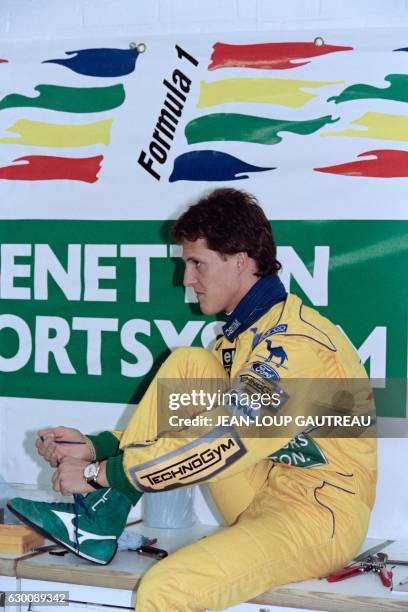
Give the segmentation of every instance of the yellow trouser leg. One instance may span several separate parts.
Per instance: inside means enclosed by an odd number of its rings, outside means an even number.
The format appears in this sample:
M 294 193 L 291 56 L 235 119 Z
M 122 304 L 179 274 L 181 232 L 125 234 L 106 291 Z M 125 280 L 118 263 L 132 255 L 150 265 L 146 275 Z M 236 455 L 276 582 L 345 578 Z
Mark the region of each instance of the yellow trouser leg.
M 269 473 L 273 466 L 271 460 L 262 460 L 250 468 L 234 476 L 213 482 L 209 482 L 207 486 L 212 499 L 216 505 L 218 510 L 228 525 L 232 525 L 236 521 L 240 514 L 246 510 L 253 500 L 258 491 L 265 485 Z
M 186 390 L 188 386 L 188 381 L 194 381 L 195 387 L 199 385 L 201 380 L 203 385 L 209 385 L 208 381 L 227 381 L 228 379 L 223 367 L 210 351 L 203 349 L 191 347 L 182 347 L 173 351 L 162 365 L 144 395 L 122 435 L 120 447 L 125 448 L 130 444 L 137 443 L 144 444 L 148 441 L 155 441 L 158 435 L 157 428 L 158 382 L 169 380 L 186 380 Z
M 309 579 L 324 575 L 342 567 L 349 562 L 363 541 L 367 528 L 370 510 L 358 497 L 329 486 L 324 495 L 320 491 L 320 503 L 314 498 L 313 491 L 291 482 L 291 474 L 301 468 L 289 470 L 276 466 L 271 471 L 268 480 L 255 496 L 252 502 L 233 526 L 177 551 L 151 568 L 143 578 L 137 594 L 136 612 L 200 612 L 206 609 L 222 609 L 251 599 L 270 588 L 291 582 Z M 333 535 L 333 515 L 336 527 Z

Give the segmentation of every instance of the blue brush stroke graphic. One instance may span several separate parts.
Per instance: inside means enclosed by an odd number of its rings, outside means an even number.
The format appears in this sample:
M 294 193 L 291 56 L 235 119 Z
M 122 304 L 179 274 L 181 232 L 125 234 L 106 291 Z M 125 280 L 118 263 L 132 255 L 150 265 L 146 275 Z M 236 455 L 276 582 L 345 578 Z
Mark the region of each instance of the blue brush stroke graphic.
M 139 54 L 136 48 L 127 49 L 95 48 L 97 49 L 86 49 L 66 52 L 66 55 L 73 55 L 73 57 L 58 59 L 45 60 L 41 63 L 55 63 L 66 67 L 80 74 L 89 76 L 102 77 L 116 77 L 126 75 L 134 71 L 137 58 Z
M 261 172 L 276 169 L 273 167 L 267 167 L 263 168 L 249 164 L 236 157 L 226 153 L 212 150 L 190 151 L 175 158 L 172 174 L 169 178 L 169 182 L 173 182 L 182 180 L 197 181 L 222 181 L 239 180 L 249 178 L 247 174 L 236 176 L 244 172 Z
M 408 47 L 404 47 L 406 48 L 401 48 L 395 49 L 392 51 L 403 51 L 408 52 Z

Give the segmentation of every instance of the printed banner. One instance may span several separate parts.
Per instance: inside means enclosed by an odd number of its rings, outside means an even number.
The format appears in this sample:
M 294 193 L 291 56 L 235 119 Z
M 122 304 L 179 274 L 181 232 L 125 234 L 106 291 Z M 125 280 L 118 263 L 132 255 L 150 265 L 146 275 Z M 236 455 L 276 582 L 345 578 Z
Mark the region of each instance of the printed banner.
M 147 46 L 143 54 L 126 40 L 32 43 L 0 49 L 0 70 L 3 86 L 0 101 L 0 392 L 2 396 L 124 403 L 137 400 L 168 351 L 179 345 L 208 346 L 222 325 L 221 318 L 205 318 L 181 284 L 182 266 L 179 248 L 171 244 L 170 225 L 186 205 L 211 188 L 230 185 L 256 194 L 275 228 L 285 285 L 340 326 L 355 345 L 372 378 L 382 380 L 376 391 L 381 415 L 406 416 L 407 329 L 406 325 L 408 248 L 406 188 L 408 177 L 408 48 L 402 32 L 384 31 L 374 38 L 365 32 L 329 32 L 319 41 L 307 40 L 307 33 L 242 33 L 150 38 L 142 41 Z M 385 394 L 392 380 L 403 381 L 391 403 Z
M 183 265 L 179 248 L 171 244 L 170 222 L 140 221 L 51 221 L 6 221 L 2 223 L 1 252 L 3 273 L 0 279 L 1 302 L 0 325 L 0 385 L 3 395 L 56 399 L 126 403 L 137 398 L 146 387 L 161 360 L 175 347 L 187 345 L 207 346 L 221 330 L 222 317 L 217 321 L 204 316 L 182 286 Z M 401 285 L 408 263 L 401 246 L 405 228 L 395 221 L 306 221 L 300 224 L 292 221 L 275 221 L 272 226 L 278 238 L 278 255 L 283 265 L 282 278 L 287 288 L 302 297 L 306 303 L 317 307 L 343 330 L 357 348 L 371 375 L 382 388 L 393 379 L 405 379 L 407 337 L 406 328 L 407 284 Z M 382 407 L 382 414 L 397 416 L 405 415 L 405 398 L 403 394 L 396 402 Z M 18 238 L 14 244 L 8 243 L 10 235 Z

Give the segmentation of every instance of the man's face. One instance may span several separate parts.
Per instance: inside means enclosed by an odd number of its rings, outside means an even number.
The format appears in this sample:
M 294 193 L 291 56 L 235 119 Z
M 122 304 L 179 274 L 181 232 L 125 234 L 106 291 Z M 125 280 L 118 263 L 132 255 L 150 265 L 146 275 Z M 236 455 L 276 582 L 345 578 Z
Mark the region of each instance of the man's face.
M 182 242 L 183 252 L 183 257 L 185 264 L 184 283 L 185 287 L 192 287 L 197 295 L 201 310 L 205 315 L 211 315 L 221 312 L 229 312 L 233 310 L 242 297 L 241 277 L 237 263 L 237 255 L 223 255 L 208 248 L 205 239 L 201 238 L 193 242 L 187 241 Z

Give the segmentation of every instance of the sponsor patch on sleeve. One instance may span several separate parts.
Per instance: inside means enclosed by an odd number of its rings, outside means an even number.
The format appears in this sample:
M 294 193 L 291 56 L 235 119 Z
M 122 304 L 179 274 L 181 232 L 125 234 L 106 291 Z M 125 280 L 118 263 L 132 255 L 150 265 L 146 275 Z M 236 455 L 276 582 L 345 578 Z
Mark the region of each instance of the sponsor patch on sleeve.
M 209 479 L 227 468 L 246 453 L 246 448 L 233 427 L 218 427 L 209 434 L 191 442 L 180 448 L 155 459 L 128 469 L 130 475 L 138 490 L 146 492 L 153 492 L 170 490 L 184 486 L 191 486 Z

